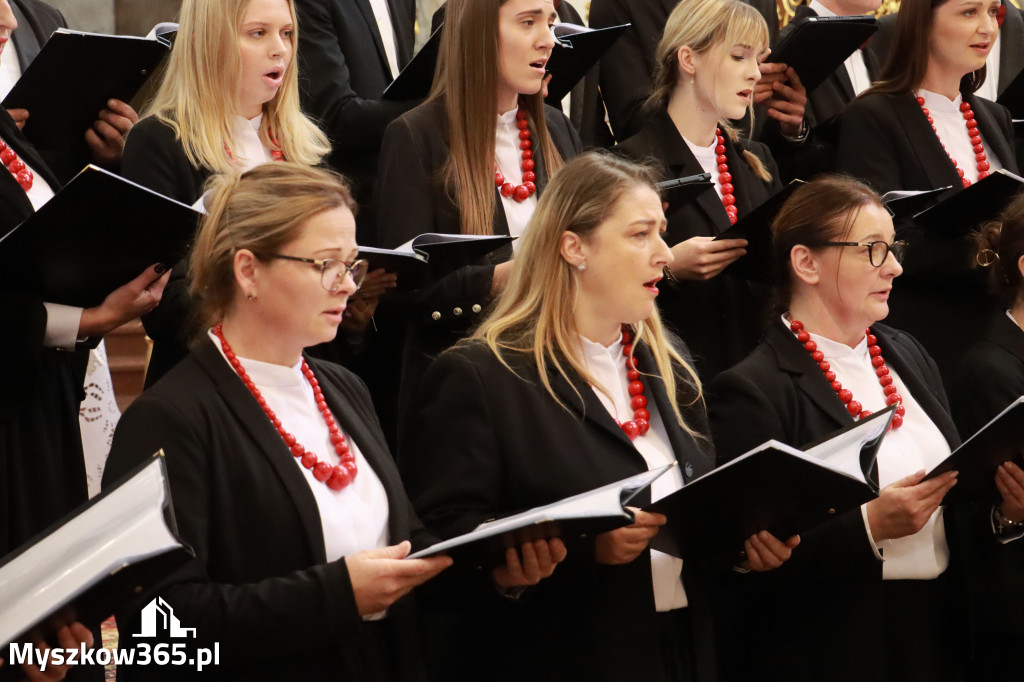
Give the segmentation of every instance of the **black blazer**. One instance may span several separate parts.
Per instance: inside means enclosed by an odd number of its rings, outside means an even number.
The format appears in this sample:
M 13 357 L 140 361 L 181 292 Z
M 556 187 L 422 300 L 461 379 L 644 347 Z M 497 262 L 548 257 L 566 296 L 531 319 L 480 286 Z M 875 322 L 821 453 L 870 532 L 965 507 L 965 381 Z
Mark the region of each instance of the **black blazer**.
M 139 608 L 157 593 L 170 604 L 183 625 L 196 628 L 197 646 L 220 641 L 221 665 L 211 673 L 218 679 L 276 680 L 287 679 L 370 679 L 361 651 L 371 643 L 357 609 L 345 561 L 326 562 L 321 521 L 316 502 L 292 455 L 256 401 L 210 340 L 205 340 L 158 385 L 142 394 L 120 418 L 103 478 L 106 486 L 163 448 L 180 536 L 195 550 L 197 556 L 150 594 L 140 597 Z M 343 431 L 357 444 L 387 491 L 389 542 L 412 538 L 417 545 L 425 539 L 390 456 L 364 385 L 346 369 L 306 358 L 318 378 L 327 403 Z M 389 609 L 387 621 L 391 657 L 401 679 L 422 679 L 409 600 L 402 600 Z M 127 667 L 123 679 L 160 679 L 173 677 L 176 668 Z M 122 636 L 130 647 L 139 626 L 138 610 L 118 614 Z
M 377 200 L 382 247 L 393 248 L 425 232 L 461 234 L 459 209 L 444 186 L 439 173 L 449 155 L 448 131 L 443 100 L 438 99 L 419 106 L 398 118 L 389 126 L 382 148 Z M 407 325 L 402 371 L 401 405 L 414 398 L 416 383 L 433 357 L 463 336 L 480 318 L 489 301 L 494 266 L 511 258 L 511 249 L 503 249 L 476 264 L 466 266 L 391 305 L 400 325 Z M 545 106 L 546 125 L 553 141 L 563 159 L 567 160 L 581 151 L 580 137 L 562 112 Z M 542 150 L 538 146 L 534 151 L 537 197 L 543 194 L 549 178 Z M 501 197 L 496 190 L 492 229 L 494 234 L 509 234 Z
M 763 291 L 743 279 L 727 273 L 704 282 L 682 282 L 662 287 L 658 302 L 664 321 L 684 339 L 693 353 L 702 380 L 708 381 L 746 356 L 759 342 L 763 325 Z M 741 217 L 751 212 L 781 188 L 778 171 L 768 147 L 756 141 L 733 142 L 726 136 L 726 154 L 735 189 L 736 205 Z M 636 160 L 654 158 L 663 169 L 666 177 L 675 178 L 704 172 L 667 112 L 663 110 L 654 115 L 639 133 L 617 146 L 616 150 Z M 694 236 L 716 236 L 731 226 L 717 192 L 708 188 L 689 204 L 669 207 L 666 240 L 670 246 Z M 757 176 L 742 156 L 746 148 L 762 160 L 773 177 L 768 183 Z
M 581 377 L 568 382 L 551 368 L 548 375 L 563 407 L 544 390 L 531 355 L 508 353 L 511 371 L 483 344 L 460 345 L 438 357 L 425 375 L 410 448 L 401 459 L 403 476 L 418 512 L 431 530 L 446 538 L 472 528 L 481 521 L 561 499 L 648 470 L 648 465 Z M 462 658 L 448 663 L 468 666 L 468 670 L 446 670 L 438 679 L 474 679 L 463 675 L 484 661 L 517 660 L 516 667 L 488 664 L 486 679 L 519 679 L 524 669 L 536 680 L 670 680 L 660 666 L 663 655 L 658 646 L 649 551 L 625 566 L 599 566 L 592 560 L 592 543 L 569 544 L 567 557 L 551 576 L 518 601 L 495 598 L 494 588 L 482 580 L 474 591 L 451 590 L 445 600 L 447 629 L 437 633 L 439 646 L 454 647 Z M 686 482 L 710 470 L 713 456 L 710 442 L 691 438 L 674 420 L 672 408 L 660 379 L 648 379 L 648 397 L 657 405 Z M 694 568 L 687 563 L 684 568 L 701 680 L 714 678 L 708 613 Z M 684 411 L 690 427 L 705 434 L 706 418 L 700 402 Z M 641 346 L 635 351 L 642 368 L 655 364 L 648 348 Z M 680 379 L 679 405 L 691 403 L 692 389 Z M 649 504 L 649 492 L 645 491 L 636 506 Z
M 904 266 L 904 272 L 890 300 L 890 323 L 912 334 L 923 343 L 938 364 L 947 383 L 963 354 L 978 338 L 995 304 L 983 280 L 983 274 L 972 268 L 974 248 L 967 240 L 947 237 L 909 222 L 897 224 L 897 235 L 911 243 Z M 880 192 L 895 190 L 922 190 L 950 186 L 955 190 L 963 187 L 957 172 L 912 94 L 894 95 L 871 93 L 854 100 L 841 118 L 837 169 L 866 181 Z M 964 97 L 971 104 L 989 154 L 996 156 L 1009 171 L 1018 172 L 1012 144 L 1013 136 L 1010 114 L 1003 106 L 973 95 Z M 954 336 L 948 333 L 948 324 L 954 324 L 962 333 Z
M 742 608 L 747 619 L 731 633 L 737 651 L 766 679 L 852 681 L 884 678 L 884 647 L 882 568 L 869 543 L 859 508 L 802 535 L 802 542 L 785 566 L 764 576 Z M 710 421 L 720 463 L 724 463 L 772 438 L 800 448 L 854 422 L 805 349 L 779 319 L 770 324 L 763 342 L 743 361 L 713 381 L 709 391 Z M 935 363 L 912 336 L 880 324 L 872 325 L 888 364 L 899 373 L 907 388 L 953 449 L 960 444 Z M 945 517 L 952 562 L 958 560 L 952 510 L 946 509 Z
M 377 239 L 372 200 L 380 148 L 387 124 L 415 104 L 380 100 L 384 90 L 393 80 L 370 0 L 298 0 L 295 4 L 300 36 L 297 51 L 300 74 L 300 93 L 303 109 L 318 122 L 331 141 L 333 150 L 328 164 L 353 182 L 356 197 L 361 207 L 358 217 L 358 240 L 361 245 L 377 246 Z M 416 7 L 415 0 L 387 0 L 395 36 L 398 68 L 404 68 L 413 56 Z
M 61 349 L 47 348 L 43 346 L 47 317 L 42 299 L 36 296 L 0 291 L 0 303 L 7 317 L 0 343 L 0 374 L 3 378 L 3 389 L 0 393 L 0 556 L 18 547 L 87 499 L 86 477 L 78 418 L 79 405 L 84 396 L 83 383 L 88 360 L 88 348 L 82 343 L 77 348 Z M 21 133 L 4 109 L 0 114 L 0 137 L 56 192 L 62 186 L 40 155 Z M 34 212 L 25 192 L 9 173 L 0 175 L 0 232 L 5 234 Z
M 589 17 L 590 26 L 597 28 L 629 24 L 633 26 L 608 51 L 601 60 L 600 77 L 601 91 L 615 139 L 621 142 L 640 131 L 647 119 L 647 114 L 642 110 L 644 102 L 651 91 L 655 62 L 655 52 L 669 16 L 680 0 L 592 0 Z M 780 31 L 775 0 L 751 0 L 747 3 L 754 6 L 765 18 L 772 39 Z
M 59 10 L 39 0 L 9 0 L 9 4 L 20 28 L 12 34 L 12 39 L 17 49 L 18 62 L 23 73 L 55 30 L 67 27 L 67 22 Z

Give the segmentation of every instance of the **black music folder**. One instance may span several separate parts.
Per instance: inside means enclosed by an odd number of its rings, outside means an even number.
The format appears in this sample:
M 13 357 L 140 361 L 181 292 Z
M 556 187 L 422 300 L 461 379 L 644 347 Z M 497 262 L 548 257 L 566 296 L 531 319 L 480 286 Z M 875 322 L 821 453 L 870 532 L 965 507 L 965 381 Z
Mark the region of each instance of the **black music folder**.
M 43 639 L 55 645 L 54 635 L 60 627 L 78 621 L 91 628 L 97 626 L 113 613 L 137 600 L 148 598 L 150 591 L 194 556 L 192 549 L 179 538 L 174 516 L 163 453 L 159 452 L 124 478 L 117 486 L 101 494 L 50 527 L 24 546 L 5 557 L 0 564 L 0 645 L 6 658 L 9 643 L 33 643 Z M 0 671 L 0 676 L 21 672 L 9 662 Z
M 771 225 L 787 199 L 804 181 L 797 179 L 791 182 L 774 195 L 746 215 L 740 214 L 736 223 L 714 238 L 715 240 L 730 239 L 747 239 L 746 254 L 726 267 L 725 273 L 757 281 L 767 281 L 771 275 Z
M 594 29 L 569 23 L 560 23 L 552 28 L 556 42 L 546 66 L 547 72 L 552 76 L 545 101 L 549 105 L 559 107 L 562 100 L 590 70 L 616 41 L 629 29 L 630 24 Z
M 927 474 L 925 481 L 953 469 L 958 471 L 957 482 L 942 501 L 944 505 L 968 502 L 994 503 L 1001 499 L 995 484 L 995 475 L 998 468 L 1003 462 L 1012 461 L 1021 466 L 1024 453 L 1024 395 L 1013 402 Z
M 664 202 L 669 205 L 666 211 L 666 215 L 671 213 L 694 200 L 700 193 L 714 186 L 710 173 L 702 173 L 659 182 L 657 186 Z
M 483 523 L 470 532 L 436 544 L 409 555 L 410 559 L 445 553 L 450 555 L 457 561 L 473 562 L 478 565 L 497 565 L 503 563 L 506 550 L 529 541 L 559 537 L 566 541 L 595 535 L 631 524 L 635 520 L 634 513 L 625 507 L 638 494 L 677 464 L 672 463 L 578 495 L 507 517 Z
M 963 237 L 984 223 L 996 219 L 1024 187 L 1024 179 L 1005 169 L 1001 169 L 966 188 L 961 188 L 946 196 L 940 201 L 929 208 L 914 215 L 913 220 L 919 225 L 953 237 Z
M 61 28 L 52 35 L 3 101 L 4 109 L 23 108 L 31 113 L 24 129 L 25 134 L 40 150 L 59 150 L 83 146 L 84 135 L 112 97 L 129 103 L 169 53 L 170 41 L 161 37 L 149 38 L 84 33 Z
M 646 510 L 666 515 L 668 521 L 651 542 L 651 548 L 686 559 L 697 560 L 738 554 L 748 536 L 766 529 L 782 541 L 861 505 L 877 496 L 877 488 L 864 472 L 870 470 L 881 442 L 888 430 L 895 407 L 890 406 L 831 435 L 824 441 L 804 451 L 772 440 L 688 483 L 681 489 L 649 506 Z
M 174 264 L 187 254 L 201 214 L 191 207 L 124 179 L 103 169 L 89 165 L 36 212 L 0 239 L 0 291 L 41 295 L 48 302 L 84 307 L 97 306 L 113 290 L 130 281 L 155 263 Z
M 381 99 L 391 101 L 412 101 L 424 99 L 429 95 L 432 87 L 438 58 L 443 27 L 443 22 L 430 36 L 428 40 L 383 92 Z
M 805 17 L 793 23 L 793 29 L 778 43 L 765 61 L 773 63 L 784 63 L 793 68 L 808 92 L 822 83 L 837 69 L 879 29 L 873 16 L 852 16 L 848 17 Z
M 398 275 L 398 288 L 403 289 L 412 289 L 440 278 L 465 265 L 472 264 L 496 250 L 511 243 L 515 238 L 508 235 L 473 235 L 425 233 L 394 249 L 370 247 L 360 247 L 359 257 L 368 260 L 371 270 L 381 268 Z
M 1019 119 L 1024 118 L 1024 71 L 1020 71 L 998 98 L 997 103 L 1001 104 L 1007 108 L 1014 119 Z
M 950 185 L 944 187 L 928 190 L 917 191 L 913 190 L 896 190 L 885 193 L 882 197 L 883 203 L 895 220 L 910 218 L 937 204 L 942 195 L 954 187 Z

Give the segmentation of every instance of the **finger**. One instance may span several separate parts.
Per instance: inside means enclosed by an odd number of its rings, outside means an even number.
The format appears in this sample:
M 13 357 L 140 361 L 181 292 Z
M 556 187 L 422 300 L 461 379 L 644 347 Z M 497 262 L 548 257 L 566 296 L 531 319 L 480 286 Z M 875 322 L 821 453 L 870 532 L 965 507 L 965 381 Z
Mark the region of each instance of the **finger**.
M 447 556 L 436 556 L 427 558 L 397 561 L 392 574 L 407 584 L 414 586 L 425 582 L 452 564 L 452 559 Z
M 139 118 L 138 113 L 129 104 L 117 99 L 111 99 L 107 101 L 107 109 L 120 116 L 128 119 L 133 123 L 138 122 Z
M 395 545 L 369 550 L 365 550 L 356 554 L 356 556 L 369 559 L 402 559 L 409 554 L 411 547 L 411 543 L 407 540 Z
M 766 551 L 777 560 L 779 565 L 790 558 L 791 554 L 791 549 L 771 533 L 766 530 L 762 530 L 757 534 L 757 538 L 762 544 Z
M 747 559 L 747 564 L 752 571 L 762 571 L 766 568 L 757 550 L 752 542 L 753 536 L 751 538 L 744 541 L 744 548 Z
M 1000 468 L 1019 485 L 1024 489 L 1024 471 L 1015 463 L 1008 461 L 1002 464 Z
M 532 544 L 538 563 L 538 568 L 541 573 L 546 576 L 550 574 L 554 567 L 554 563 L 551 556 L 547 541 L 545 540 L 537 540 Z
M 803 116 L 799 115 L 786 114 L 779 112 L 773 108 L 768 108 L 765 112 L 769 117 L 774 119 L 783 124 L 789 124 L 795 126 L 799 125 L 802 122 Z
M 77 621 L 71 624 L 70 629 L 72 635 L 78 643 L 86 643 L 86 646 L 91 648 L 94 644 L 94 637 L 92 631 L 81 623 Z
M 891 484 L 892 487 L 910 487 L 915 485 L 921 481 L 926 474 L 926 469 L 920 469 L 920 470 L 901 479 Z
M 125 116 L 121 116 L 109 110 L 104 110 L 99 113 L 99 119 L 116 129 L 121 137 L 127 134 L 131 129 L 133 125 L 133 121 Z
M 523 578 L 523 570 L 517 549 L 513 547 L 506 550 L 505 561 L 505 567 L 511 582 L 520 582 Z
M 786 71 L 788 67 L 786 64 L 779 62 L 761 62 L 758 67 L 763 77 L 765 74 L 779 74 Z
M 15 122 L 23 122 L 28 119 L 29 115 L 29 110 L 22 108 L 16 108 L 14 109 L 8 109 L 7 112 Z
M 548 541 L 549 549 L 552 559 L 556 564 L 561 562 L 567 557 L 567 549 L 560 538 L 554 538 Z
M 73 649 L 78 648 L 78 643 L 75 639 L 69 627 L 67 626 L 63 626 L 57 630 L 57 638 L 61 648 L 68 649 Z
M 1004 486 L 1013 498 L 1019 504 L 1024 503 L 1024 487 L 1021 483 L 1007 468 L 1001 467 L 997 472 L 997 483 L 1002 480 Z
M 121 143 L 123 139 L 121 132 L 109 123 L 101 119 L 93 122 L 92 128 L 101 138 L 107 145 L 115 146 Z
M 786 71 L 787 78 L 793 88 L 800 91 L 806 91 L 799 76 L 795 69 L 789 67 Z
M 633 509 L 635 520 L 633 526 L 659 526 L 663 525 L 667 522 L 667 518 L 662 514 L 642 511 Z
M 749 242 L 745 239 L 722 239 L 720 240 L 712 240 L 711 244 L 717 247 L 711 250 L 715 251 L 720 251 L 741 248 L 746 248 Z
M 785 541 L 786 546 L 792 549 L 796 548 L 800 544 L 801 540 L 800 535 L 794 535 Z
M 701 258 L 698 265 L 711 266 L 728 263 L 733 261 L 746 254 L 746 249 L 731 249 L 729 250 L 709 254 Z
M 539 561 L 532 542 L 526 542 L 521 545 L 520 550 L 522 557 L 522 574 L 529 582 L 537 582 L 541 576 Z

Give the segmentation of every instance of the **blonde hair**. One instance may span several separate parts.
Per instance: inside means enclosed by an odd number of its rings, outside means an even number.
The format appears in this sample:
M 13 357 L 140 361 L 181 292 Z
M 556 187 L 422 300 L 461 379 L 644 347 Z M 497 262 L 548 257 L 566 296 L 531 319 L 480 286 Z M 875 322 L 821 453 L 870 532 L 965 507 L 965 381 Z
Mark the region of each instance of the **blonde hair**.
M 560 246 L 563 233 L 570 230 L 586 240 L 598 229 L 624 193 L 636 187 L 648 187 L 655 191 L 655 170 L 609 154 L 587 152 L 570 161 L 551 182 L 532 216 L 508 283 L 492 311 L 468 342 L 483 341 L 506 367 L 511 368 L 504 356 L 507 352 L 531 354 L 537 367 L 542 385 L 559 404 L 565 407 L 552 388 L 548 367 L 552 367 L 573 386 L 566 365 L 590 383 L 599 386 L 580 359 L 575 311 L 578 271 L 561 257 Z M 656 374 L 663 382 L 678 423 L 690 434 L 699 435 L 686 424 L 677 403 L 678 388 L 674 367 L 682 369 L 695 393 L 690 405 L 701 399 L 701 384 L 694 370 L 671 345 L 656 308 L 651 316 L 634 326 L 634 344 L 646 343 L 655 358 Z
M 234 255 L 241 249 L 249 249 L 259 260 L 266 260 L 300 236 L 306 221 L 324 211 L 344 207 L 355 212 L 356 206 L 346 180 L 337 173 L 290 162 L 260 165 L 243 174 L 230 173 L 214 175 L 207 183 L 207 213 L 203 218 L 189 260 L 189 292 L 196 303 L 197 329 L 204 329 L 221 320 L 231 310 L 237 291 L 234 269 Z
M 238 31 L 252 0 L 184 0 L 180 14 L 180 28 L 158 91 L 143 115 L 155 117 L 173 129 L 183 145 L 187 158 L 193 166 L 221 173 L 237 170 L 226 150 L 232 146 L 231 117 L 236 114 L 236 94 L 241 72 Z M 315 124 L 304 116 L 299 105 L 298 66 L 295 50 L 298 40 L 296 19 L 293 0 L 286 0 L 292 20 L 292 56 L 285 71 L 282 85 L 273 99 L 265 104 L 259 135 L 265 145 L 280 150 L 288 160 L 311 166 L 316 165 L 331 151 L 328 140 Z M 271 138 L 272 129 L 277 145 Z
M 441 171 L 445 187 L 460 210 L 461 232 L 465 234 L 492 234 L 495 207 L 494 156 L 497 116 L 496 110 L 499 82 L 499 9 L 508 0 L 449 0 L 432 91 L 428 102 L 442 98 L 446 113 L 450 154 Z M 548 178 L 565 165 L 546 127 L 543 95 L 539 92 L 535 95 L 519 95 L 519 105 L 528 112 L 534 150 L 540 150 Z
M 739 0 L 684 0 L 678 3 L 666 22 L 664 32 L 655 52 L 654 84 L 645 106 L 652 110 L 665 108 L 673 92 L 679 83 L 678 51 L 684 46 L 689 46 L 696 54 L 703 54 L 719 46 L 729 47 L 742 43 L 765 49 L 769 47 L 769 31 L 764 19 L 755 8 Z M 763 162 L 752 152 L 744 149 L 743 158 L 756 175 L 766 183 L 772 179 Z M 719 124 L 735 144 L 741 137 L 729 120 L 723 118 Z M 748 107 L 752 129 L 754 112 L 752 103 Z

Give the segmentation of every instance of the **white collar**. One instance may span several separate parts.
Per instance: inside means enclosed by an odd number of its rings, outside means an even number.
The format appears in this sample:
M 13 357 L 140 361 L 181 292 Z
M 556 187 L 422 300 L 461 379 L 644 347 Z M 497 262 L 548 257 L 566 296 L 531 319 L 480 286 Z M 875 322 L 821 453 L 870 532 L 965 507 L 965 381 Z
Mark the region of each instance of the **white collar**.
M 922 97 L 925 101 L 925 106 L 930 112 L 947 113 L 960 113 L 960 105 L 962 102 L 962 96 L 959 92 L 955 99 L 951 100 L 943 95 L 920 88 L 917 91 L 917 96 Z

